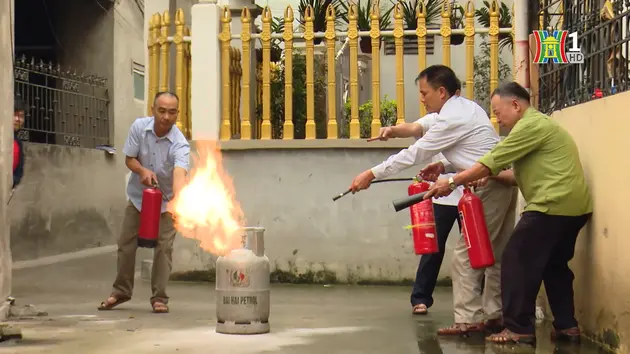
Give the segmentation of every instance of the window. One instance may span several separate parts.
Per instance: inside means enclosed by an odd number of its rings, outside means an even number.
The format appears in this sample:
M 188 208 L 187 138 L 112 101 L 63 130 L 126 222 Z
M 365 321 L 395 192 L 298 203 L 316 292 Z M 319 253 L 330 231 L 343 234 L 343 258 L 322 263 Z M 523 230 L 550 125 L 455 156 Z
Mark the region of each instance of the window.
M 417 55 L 418 51 L 417 36 L 411 35 L 403 38 L 403 55 Z M 385 55 L 395 55 L 395 37 L 385 37 L 384 40 L 385 47 L 384 52 Z M 426 55 L 433 55 L 435 50 L 435 35 L 426 35 Z
M 139 64 L 134 62 L 132 70 L 133 78 L 133 82 L 134 98 L 138 100 L 145 101 L 145 72 L 144 65 Z

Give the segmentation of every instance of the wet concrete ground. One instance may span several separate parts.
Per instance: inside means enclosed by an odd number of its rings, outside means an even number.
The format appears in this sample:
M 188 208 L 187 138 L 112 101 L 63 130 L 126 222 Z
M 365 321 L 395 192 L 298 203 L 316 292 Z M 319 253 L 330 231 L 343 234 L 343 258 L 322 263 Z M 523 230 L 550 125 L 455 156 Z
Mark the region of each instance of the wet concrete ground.
M 88 353 L 92 354 L 171 353 L 228 353 L 241 354 L 260 353 L 341 354 L 362 353 L 400 354 L 409 353 L 435 354 L 520 353 L 548 353 L 587 354 L 604 353 L 591 344 L 554 346 L 549 339 L 550 326 L 540 325 L 537 347 L 488 345 L 482 337 L 446 340 L 435 336 L 436 329 L 452 322 L 452 298 L 450 288 L 440 288 L 436 293 L 436 302 L 427 316 L 411 316 L 408 287 L 371 287 L 335 285 L 329 287 L 280 285 L 272 287 L 271 333 L 262 335 L 222 335 L 215 332 L 215 307 L 214 284 L 170 283 L 171 314 L 151 314 L 148 301 L 150 290 L 149 284 L 138 278 L 133 300 L 112 311 L 100 312 L 95 309 L 108 294 L 115 270 L 115 255 L 111 254 L 37 268 L 14 271 L 14 294 L 19 305 L 33 304 L 49 312 L 47 317 L 20 320 L 15 322 L 23 328 L 24 339 L 20 342 L 0 344 L 0 353 Z

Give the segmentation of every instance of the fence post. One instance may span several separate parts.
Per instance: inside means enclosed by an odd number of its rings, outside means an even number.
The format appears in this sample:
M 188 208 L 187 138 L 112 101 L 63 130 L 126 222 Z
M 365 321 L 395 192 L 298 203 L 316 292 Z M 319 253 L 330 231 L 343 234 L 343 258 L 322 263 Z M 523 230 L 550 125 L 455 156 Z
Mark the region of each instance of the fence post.
M 219 37 L 221 23 L 220 19 L 221 9 L 216 0 L 203 0 L 193 6 L 191 11 L 192 25 L 191 51 L 192 63 L 191 103 L 192 113 L 191 119 L 192 133 L 192 140 L 219 140 L 219 130 L 222 117 L 221 112 L 221 75 L 216 75 L 221 71 Z

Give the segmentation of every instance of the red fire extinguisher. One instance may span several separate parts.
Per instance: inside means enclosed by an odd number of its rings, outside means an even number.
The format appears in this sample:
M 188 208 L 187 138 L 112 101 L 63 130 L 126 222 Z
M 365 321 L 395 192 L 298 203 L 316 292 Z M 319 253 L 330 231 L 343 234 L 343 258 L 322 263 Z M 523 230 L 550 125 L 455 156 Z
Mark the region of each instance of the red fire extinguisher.
M 432 200 L 431 198 L 410 206 L 411 222 L 410 227 L 412 230 L 415 254 L 418 255 L 435 253 L 439 251 L 438 244 L 436 237 L 436 231 Z M 411 196 L 429 190 L 430 186 L 428 182 L 422 181 L 417 181 L 408 186 L 408 194 Z
M 155 185 L 151 188 L 147 188 L 143 190 L 142 205 L 140 216 L 140 224 L 137 243 L 139 247 L 148 248 L 156 248 L 159 232 L 159 226 L 161 214 L 161 208 L 163 195 L 158 186 Z
M 458 208 L 461 224 L 462 222 L 462 233 L 468 248 L 468 253 L 471 266 L 474 270 L 492 266 L 495 262 L 493 251 L 485 218 L 483 203 L 479 197 L 473 193 L 469 188 L 465 188 L 464 193 L 458 204 Z

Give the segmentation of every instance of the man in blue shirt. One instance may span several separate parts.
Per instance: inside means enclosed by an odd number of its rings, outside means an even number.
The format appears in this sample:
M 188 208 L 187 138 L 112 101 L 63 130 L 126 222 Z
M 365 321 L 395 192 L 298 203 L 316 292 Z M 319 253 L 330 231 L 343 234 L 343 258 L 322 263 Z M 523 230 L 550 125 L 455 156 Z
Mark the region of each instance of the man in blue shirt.
M 176 94 L 169 92 L 160 92 L 155 96 L 152 109 L 153 116 L 136 119 L 130 129 L 123 151 L 126 157 L 126 165 L 132 172 L 127 187 L 128 203 L 125 211 L 118 243 L 118 270 L 111 294 L 107 300 L 101 303 L 99 310 L 108 310 L 131 299 L 133 290 L 138 233 L 143 190 L 157 183 L 167 199 L 171 201 L 184 185 L 189 167 L 189 159 L 190 147 L 188 141 L 175 124 L 177 120 L 179 99 Z M 167 211 L 167 200 L 162 200 L 161 215 L 158 241 L 155 249 L 151 281 L 152 295 L 150 300 L 154 313 L 165 313 L 169 311 L 166 287 L 172 268 L 172 252 L 176 231 L 172 214 Z

